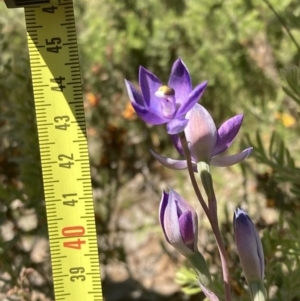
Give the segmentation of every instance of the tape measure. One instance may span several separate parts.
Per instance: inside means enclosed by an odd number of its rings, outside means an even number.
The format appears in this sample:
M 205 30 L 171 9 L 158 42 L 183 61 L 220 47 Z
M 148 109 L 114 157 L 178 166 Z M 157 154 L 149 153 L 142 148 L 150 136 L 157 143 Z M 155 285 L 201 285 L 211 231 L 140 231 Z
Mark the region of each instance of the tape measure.
M 33 4 L 25 7 L 25 14 L 36 114 L 47 216 L 55 297 L 56 301 L 64 300 L 69 301 L 102 301 L 101 283 L 92 191 L 90 175 L 90 170 L 82 92 L 75 23 L 72 0 L 60 0 L 56 2 L 27 0 L 16 0 L 20 5 Z

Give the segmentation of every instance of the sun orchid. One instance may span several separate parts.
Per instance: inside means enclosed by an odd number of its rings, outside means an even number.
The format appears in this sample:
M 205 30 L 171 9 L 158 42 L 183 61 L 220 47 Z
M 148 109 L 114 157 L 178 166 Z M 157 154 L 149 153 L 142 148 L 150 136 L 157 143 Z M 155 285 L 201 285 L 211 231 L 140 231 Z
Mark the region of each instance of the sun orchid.
M 218 156 L 230 147 L 240 128 L 243 120 L 243 114 L 237 115 L 224 122 L 218 130 L 217 130 L 214 122 L 210 114 L 204 107 L 199 104 L 195 104 L 194 108 L 187 113 L 186 117 L 189 121 L 184 131 L 190 152 L 194 170 L 197 171 L 197 162 L 205 162 L 211 165 L 224 167 L 233 165 L 245 159 L 250 154 L 252 147 L 247 148 L 241 152 L 237 154 L 229 156 Z M 163 165 L 169 168 L 178 170 L 187 168 L 187 160 L 176 160 L 162 156 L 151 150 L 152 155 Z M 183 149 L 178 135 L 172 135 L 172 139 L 175 147 L 180 154 L 183 155 Z
M 177 59 L 173 64 L 169 79 L 167 86 L 162 84 L 162 83 L 153 73 L 142 67 L 140 67 L 139 74 L 139 81 L 141 92 L 136 89 L 131 82 L 125 80 L 127 91 L 133 107 L 140 118 L 146 122 L 152 125 L 167 124 L 167 133 L 173 135 L 182 132 L 189 121 L 184 117 L 194 106 L 198 102 L 205 90 L 208 82 L 204 82 L 198 85 L 193 90 L 189 71 L 181 59 Z

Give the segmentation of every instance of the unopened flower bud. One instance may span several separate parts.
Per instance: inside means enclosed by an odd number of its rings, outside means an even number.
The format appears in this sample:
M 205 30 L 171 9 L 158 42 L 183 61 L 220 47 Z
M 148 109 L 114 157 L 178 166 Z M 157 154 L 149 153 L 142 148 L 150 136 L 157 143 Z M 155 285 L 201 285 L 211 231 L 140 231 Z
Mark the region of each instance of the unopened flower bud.
M 176 249 L 190 261 L 197 274 L 199 282 L 206 287 L 209 287 L 211 280 L 210 274 L 203 255 L 199 252 L 197 247 L 198 229 L 198 222 L 197 215 L 193 207 L 178 194 L 173 189 L 169 193 L 163 192 L 163 193 L 160 205 L 159 216 L 161 225 L 167 241 Z
M 244 273 L 248 284 L 252 282 L 262 281 L 264 277 L 264 256 L 262 244 L 260 238 L 256 229 L 253 223 L 247 213 L 238 207 L 235 211 L 234 216 L 233 222 L 234 226 L 234 233 L 237 249 L 238 254 L 242 267 Z
M 178 194 L 173 189 L 169 193 L 163 192 L 163 193 L 160 205 L 159 214 L 160 222 L 167 241 L 182 254 L 187 257 L 192 255 L 199 250 L 197 248 L 198 224 L 197 215 L 193 207 Z

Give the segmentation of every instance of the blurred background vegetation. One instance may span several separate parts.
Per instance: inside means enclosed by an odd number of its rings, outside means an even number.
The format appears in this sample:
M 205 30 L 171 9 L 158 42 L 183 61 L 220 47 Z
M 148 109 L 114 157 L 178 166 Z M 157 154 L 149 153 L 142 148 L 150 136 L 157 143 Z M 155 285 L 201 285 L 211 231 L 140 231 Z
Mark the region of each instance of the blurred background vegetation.
M 236 151 L 247 145 L 254 145 L 254 151 L 245 163 L 229 168 L 212 169 L 217 192 L 222 230 L 229 254 L 234 300 L 250 300 L 235 250 L 231 222 L 234 208 L 239 205 L 248 211 L 261 233 L 266 258 L 266 285 L 270 300 L 300 301 L 299 231 L 300 227 L 299 118 L 300 80 L 299 69 L 289 67 L 299 65 L 300 23 L 300 6 L 298 0 L 216 0 L 150 0 L 146 1 L 124 0 L 74 0 L 89 143 L 92 178 L 95 200 L 95 209 L 105 301 L 132 300 L 203 300 L 203 295 L 198 291 L 188 267 L 182 269 L 183 258 L 164 242 L 158 223 L 157 214 L 161 190 L 170 186 L 179 191 L 197 207 L 200 219 L 200 247 L 209 263 L 216 282 L 221 287 L 220 264 L 212 234 L 194 196 L 185 172 L 174 173 L 160 166 L 149 154 L 149 147 L 167 155 L 177 156 L 172 147 L 163 127 L 149 127 L 135 117 L 124 87 L 124 78 L 137 83 L 139 64 L 145 67 L 167 82 L 172 63 L 180 56 L 189 68 L 194 85 L 206 79 L 210 83 L 201 102 L 211 111 L 217 125 L 235 114 L 244 112 L 245 117 L 241 132 L 229 152 Z M 22 9 L 9 10 L 0 2 L 0 230 L 0 300 L 54 300 L 53 292 L 46 220 L 32 90 L 27 48 L 25 23 Z

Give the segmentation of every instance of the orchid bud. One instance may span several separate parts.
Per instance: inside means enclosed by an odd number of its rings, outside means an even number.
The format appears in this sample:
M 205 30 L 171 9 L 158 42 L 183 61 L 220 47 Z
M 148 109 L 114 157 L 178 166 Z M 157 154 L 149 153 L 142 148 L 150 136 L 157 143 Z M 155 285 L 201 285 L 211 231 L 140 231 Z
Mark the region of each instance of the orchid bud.
M 264 256 L 262 244 L 260 238 L 256 229 L 253 223 L 247 213 L 238 207 L 235 211 L 234 216 L 233 222 L 234 226 L 234 232 L 238 255 L 249 287 L 250 293 L 252 300 L 262 301 L 265 300 L 265 290 L 263 285 L 264 271 Z
M 198 225 L 197 215 L 193 207 L 178 194 L 173 189 L 169 193 L 163 192 L 163 193 L 160 205 L 159 214 L 160 222 L 167 241 L 175 248 L 181 253 L 185 256 L 191 256 L 198 251 L 197 247 Z
M 199 252 L 197 247 L 198 229 L 198 222 L 197 215 L 193 207 L 178 194 L 173 189 L 169 193 L 163 192 L 159 212 L 159 218 L 166 240 L 183 255 L 188 258 L 196 272 L 197 273 L 199 282 L 206 287 L 210 286 L 211 280 L 210 274 L 203 255 Z

